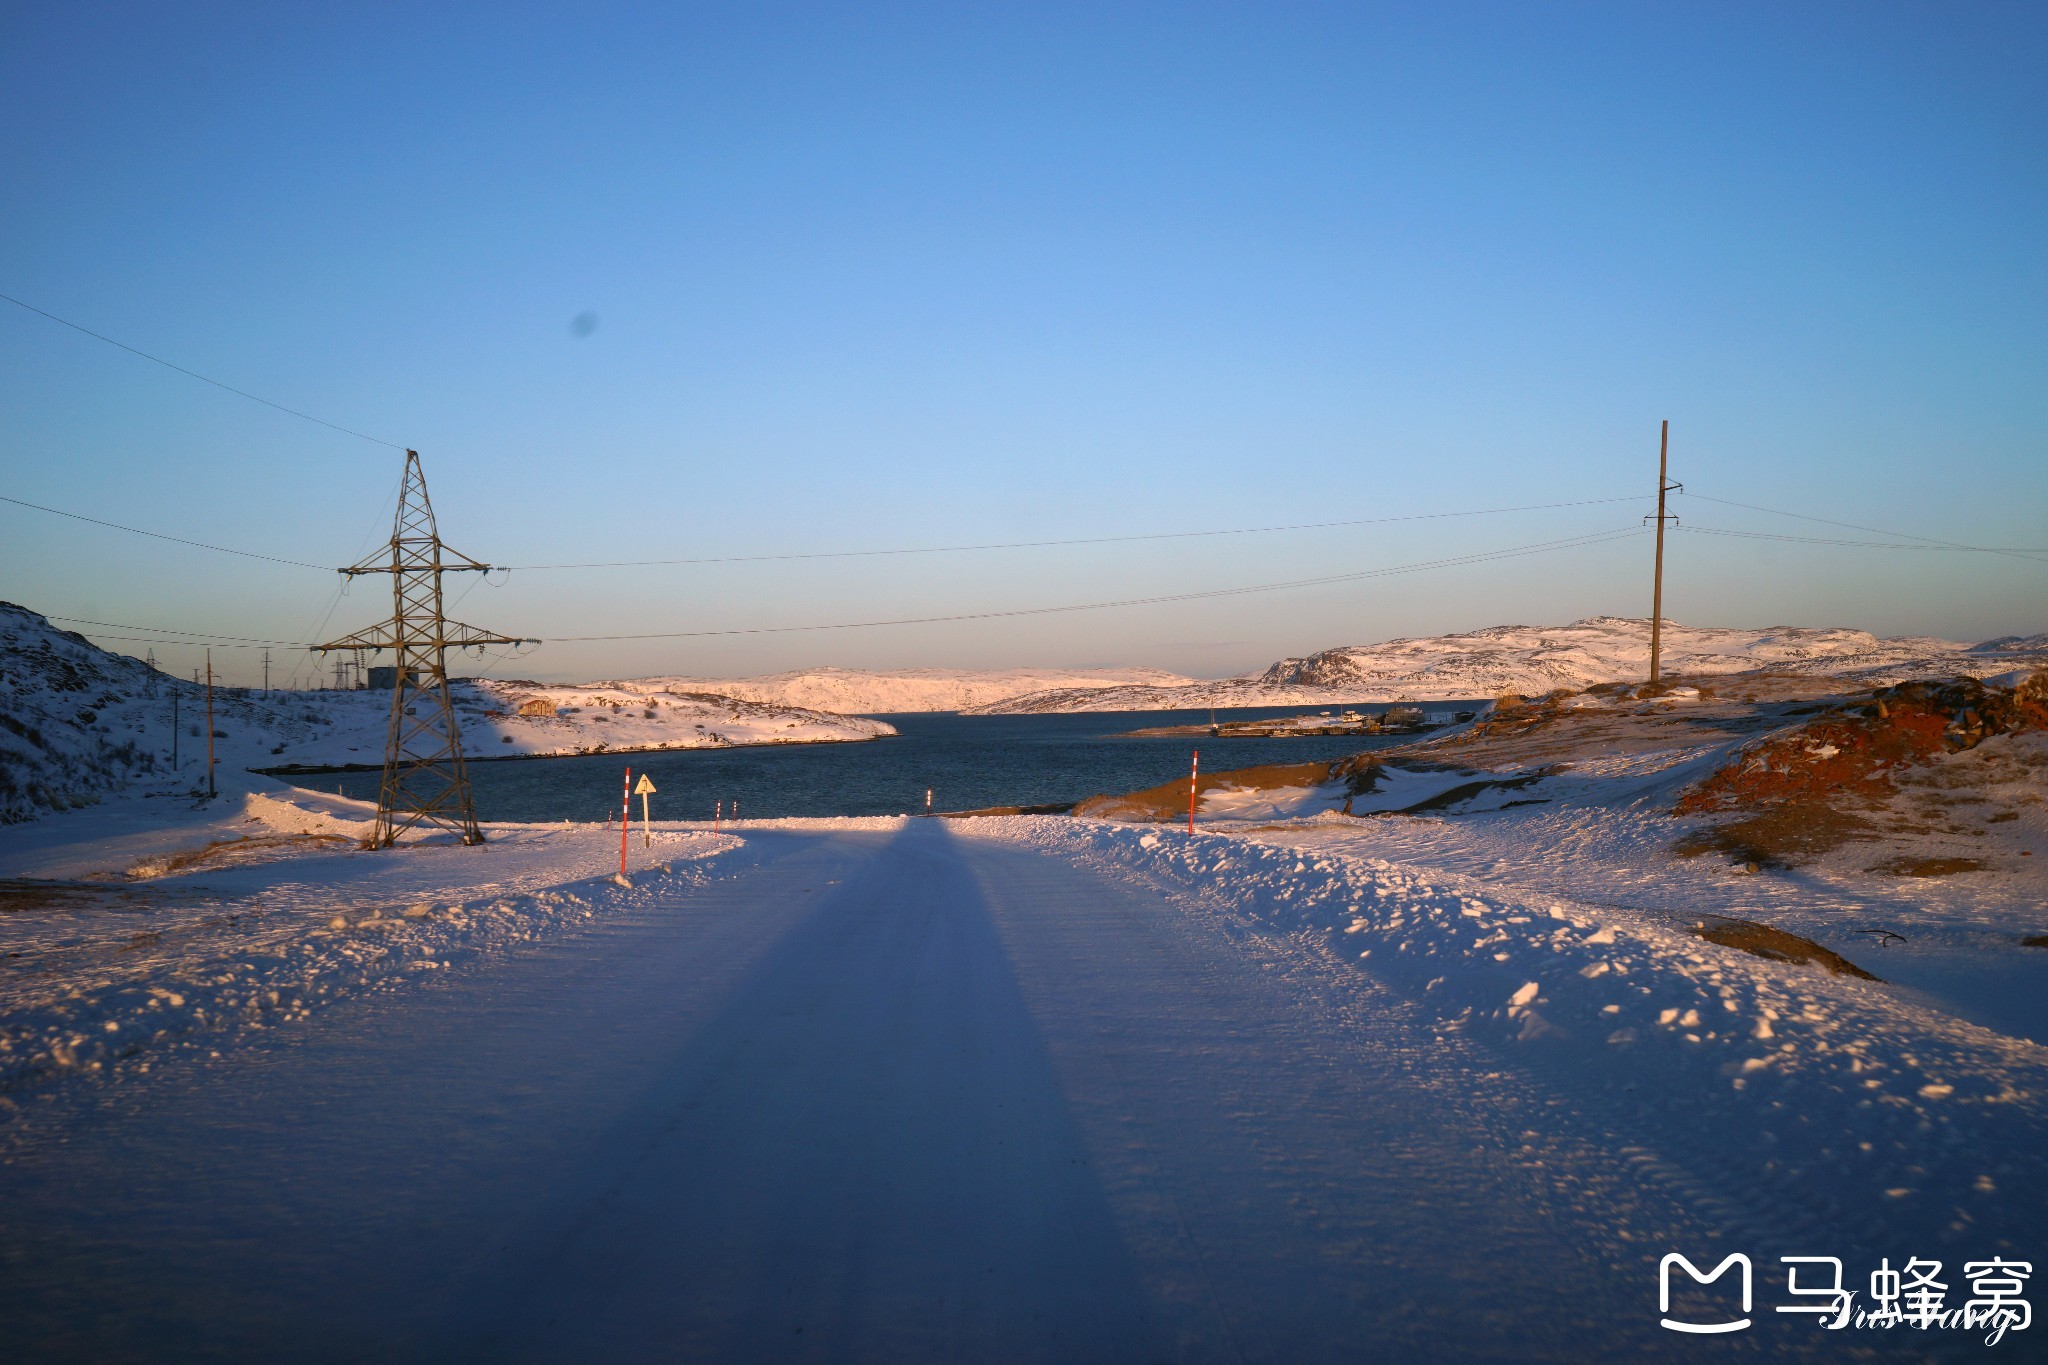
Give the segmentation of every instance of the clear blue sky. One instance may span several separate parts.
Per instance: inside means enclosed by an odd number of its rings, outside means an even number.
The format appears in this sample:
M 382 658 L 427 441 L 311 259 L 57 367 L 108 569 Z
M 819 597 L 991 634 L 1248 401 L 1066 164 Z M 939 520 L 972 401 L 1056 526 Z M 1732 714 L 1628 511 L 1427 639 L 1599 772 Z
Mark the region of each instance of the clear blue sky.
M 1252 526 L 1651 493 L 1658 420 L 1673 420 L 1673 474 L 1696 492 L 1981 545 L 2048 545 L 2048 250 L 2048 11 L 2037 5 L 865 5 L 824 6 L 8 6 L 0 14 L 0 290 L 249 391 L 422 451 L 448 540 L 497 562 L 757 554 Z M 385 531 L 398 454 L 256 406 L 0 304 L 0 494 L 265 553 L 340 565 Z M 787 625 L 1025 607 L 1230 587 L 1389 566 L 1629 525 L 1647 508 L 1629 504 L 1408 525 L 973 555 L 515 575 L 465 597 L 461 618 L 538 636 Z M 1640 538 L 1518 561 L 1264 595 L 1024 620 L 546 648 L 516 671 L 554 677 L 848 666 L 1143 663 L 1214 676 L 1337 643 L 1647 610 L 1650 544 Z M 1703 625 L 1831 624 L 1968 639 L 2048 628 L 2048 564 L 2013 559 L 1679 537 L 1671 546 L 1667 613 Z M 0 505 L 0 595 L 52 614 L 294 641 L 309 638 L 333 577 L 190 551 Z M 1858 536 L 1681 499 L 1688 525 Z M 370 623 L 380 604 L 368 587 L 338 605 L 329 634 Z

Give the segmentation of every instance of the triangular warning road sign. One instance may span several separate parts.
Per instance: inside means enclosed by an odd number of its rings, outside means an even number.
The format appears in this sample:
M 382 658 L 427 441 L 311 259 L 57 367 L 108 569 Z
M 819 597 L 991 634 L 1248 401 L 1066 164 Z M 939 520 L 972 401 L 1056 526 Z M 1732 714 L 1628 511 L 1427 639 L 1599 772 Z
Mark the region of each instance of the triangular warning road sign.
M 647 775 L 643 773 L 633 790 L 635 794 L 643 795 L 652 794 L 657 790 Z

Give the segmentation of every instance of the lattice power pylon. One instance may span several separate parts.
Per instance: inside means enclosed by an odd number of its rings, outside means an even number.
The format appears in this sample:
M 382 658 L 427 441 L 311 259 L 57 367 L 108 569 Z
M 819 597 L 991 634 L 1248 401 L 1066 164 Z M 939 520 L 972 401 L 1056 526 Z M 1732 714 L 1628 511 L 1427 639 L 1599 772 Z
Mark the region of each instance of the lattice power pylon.
M 385 564 L 383 549 L 340 572 L 349 577 L 383 572 L 392 575 L 394 611 L 391 621 L 312 648 L 320 652 L 375 650 L 393 653 L 395 667 L 387 746 L 375 830 L 364 847 L 387 848 L 416 825 L 456 832 L 465 844 L 481 843 L 446 671 L 447 649 L 530 643 L 446 620 L 443 610 L 442 576 L 449 572 L 486 572 L 492 567 L 448 549 L 440 540 L 417 452 L 407 450 L 405 475 Z

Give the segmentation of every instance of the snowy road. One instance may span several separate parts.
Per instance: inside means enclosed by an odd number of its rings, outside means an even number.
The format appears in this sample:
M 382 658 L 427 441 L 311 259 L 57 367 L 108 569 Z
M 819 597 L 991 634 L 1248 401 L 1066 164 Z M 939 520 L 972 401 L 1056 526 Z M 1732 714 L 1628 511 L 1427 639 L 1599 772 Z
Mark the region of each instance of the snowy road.
M 1802 1245 L 1760 1213 L 1695 1188 L 1482 1045 L 1433 1029 L 1414 1007 L 1320 947 L 1219 907 L 1191 914 L 1184 894 L 940 821 L 895 830 L 749 833 L 757 864 L 737 877 L 661 893 L 582 929 L 404 992 L 355 999 L 206 1059 L 27 1097 L 0 1181 L 0 1314 L 14 1359 L 1285 1361 L 1388 1359 L 1729 1359 L 1816 1341 L 1767 1321 L 1745 1339 L 1682 1340 L 1657 1328 L 1652 1265 L 1663 1252 Z

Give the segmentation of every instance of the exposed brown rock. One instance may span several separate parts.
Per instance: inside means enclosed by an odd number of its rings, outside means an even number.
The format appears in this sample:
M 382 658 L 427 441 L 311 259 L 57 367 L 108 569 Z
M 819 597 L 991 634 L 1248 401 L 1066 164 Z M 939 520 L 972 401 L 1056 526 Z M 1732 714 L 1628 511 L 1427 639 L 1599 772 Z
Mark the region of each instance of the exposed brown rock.
M 1882 980 L 1816 942 L 1763 923 L 1720 916 L 1698 917 L 1689 931 L 1696 937 L 1771 960 L 1817 965 L 1834 974 L 1874 981 Z

